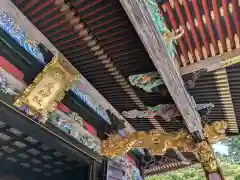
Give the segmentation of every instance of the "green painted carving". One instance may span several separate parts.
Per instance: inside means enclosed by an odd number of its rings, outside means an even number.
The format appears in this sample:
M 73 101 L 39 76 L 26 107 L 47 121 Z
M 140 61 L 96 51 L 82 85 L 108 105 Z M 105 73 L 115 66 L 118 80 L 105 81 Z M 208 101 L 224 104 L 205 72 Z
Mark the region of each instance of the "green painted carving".
M 163 36 L 166 47 L 169 54 L 171 58 L 174 58 L 176 54 L 176 50 L 175 46 L 176 40 L 182 37 L 184 33 L 183 29 L 181 28 L 176 31 L 176 35 L 175 32 L 171 32 L 167 27 L 165 23 L 164 18 L 160 11 L 159 10 L 157 3 L 156 4 L 155 0 L 146 0 L 147 3 L 146 4 L 150 10 L 152 14 L 151 14 L 155 23 L 155 25 L 157 29 L 161 34 Z
M 140 74 L 129 76 L 129 80 L 132 85 L 142 89 L 147 92 L 158 92 L 158 86 L 163 85 L 164 83 L 161 77 L 158 73 L 159 72 L 150 72 L 148 73 Z

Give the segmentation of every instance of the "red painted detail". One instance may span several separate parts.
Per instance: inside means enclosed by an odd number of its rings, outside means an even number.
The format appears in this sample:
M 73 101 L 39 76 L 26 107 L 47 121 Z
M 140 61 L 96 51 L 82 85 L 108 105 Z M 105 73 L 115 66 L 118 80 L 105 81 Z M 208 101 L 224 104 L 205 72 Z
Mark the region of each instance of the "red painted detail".
M 9 61 L 4 58 L 5 57 L 0 56 L 0 67 L 1 67 L 6 71 L 16 78 L 17 79 L 22 82 L 24 82 L 24 73 L 21 71 L 16 67 L 10 63 L 9 62 Z
M 234 48 L 235 48 L 234 36 L 233 33 L 231 25 L 231 21 L 229 15 L 228 5 L 229 5 L 227 1 L 226 0 L 222 0 L 222 4 L 224 12 L 224 17 L 227 30 L 228 36 L 230 40 L 232 50 Z
M 67 106 L 62 103 L 59 103 L 57 107 L 57 109 L 58 109 L 63 112 L 66 113 L 70 113 L 71 111 Z
M 194 10 L 198 23 L 199 28 L 202 38 L 204 45 L 205 48 L 208 56 L 209 57 L 211 56 L 211 52 L 208 41 L 205 31 L 204 25 L 202 20 L 198 4 L 199 3 L 195 0 L 192 1 L 194 9 Z
M 93 128 L 93 126 L 89 124 L 85 121 L 83 119 L 83 123 L 87 129 L 89 133 L 95 136 L 97 136 L 97 132 L 95 128 Z
M 127 158 L 132 165 L 136 167 L 137 167 L 135 162 L 134 159 L 129 156 L 127 156 Z
M 174 0 L 174 4 L 176 8 L 176 11 L 178 15 L 179 19 L 184 30 L 184 36 L 188 45 L 191 54 L 194 55 L 193 57 L 195 57 L 195 54 L 194 49 L 192 45 L 191 39 L 189 33 L 188 29 L 187 29 L 185 21 L 180 9 L 180 7 L 178 3 L 178 0 Z M 203 57 L 202 52 L 202 51 L 199 52 L 200 58 L 202 58 Z
M 72 43 L 62 47 L 57 47 L 60 48 L 62 50 L 67 50 L 68 49 L 82 44 L 82 42 L 75 42 L 77 43 Z M 77 47 L 78 50 L 89 49 L 89 47 L 85 46 L 81 46 L 83 47 Z
M 16 0 L 17 5 L 18 4 L 21 4 L 24 0 Z
M 65 19 L 61 21 L 59 21 L 59 22 L 54 24 L 50 26 L 47 27 L 49 28 L 42 28 L 42 31 L 45 32 L 49 31 L 55 28 L 56 27 L 57 27 L 67 22 Z
M 53 21 L 57 19 L 63 15 L 64 14 L 60 12 L 58 13 L 50 18 L 49 18 L 45 21 L 41 23 L 39 23 L 39 27 L 44 27 L 42 26 L 47 25 Z
M 233 13 L 234 19 L 235 24 L 237 29 L 237 34 L 240 39 L 240 8 L 238 4 L 238 0 L 232 0 Z
M 104 0 L 95 0 L 93 1 L 88 1 L 91 3 L 89 3 L 85 6 L 81 8 L 78 9 L 78 11 L 81 11 L 79 12 L 84 11 L 99 3 L 100 3 Z M 79 2 L 78 3 L 74 3 L 74 6 L 78 6 Z
M 87 18 L 100 12 L 105 9 L 106 9 L 111 6 L 112 6 L 112 4 L 108 4 L 104 6 L 102 6 L 99 8 L 98 8 L 95 10 L 89 13 L 84 14 L 82 17 L 83 18 Z
M 218 34 L 220 38 L 220 40 L 222 44 L 223 50 L 226 51 L 227 51 L 226 43 L 223 30 L 221 24 L 220 15 L 218 5 L 218 0 L 212 0 L 212 2 L 213 10 L 216 22 L 217 30 L 218 30 Z
M 26 11 L 37 3 L 38 3 L 38 0 L 30 0 L 32 1 L 27 1 L 29 2 L 22 10 L 24 13 Z
M 189 24 L 191 28 L 191 31 L 193 35 L 193 38 L 195 42 L 196 46 L 197 49 L 201 59 L 203 58 L 202 48 L 198 38 L 198 34 L 197 34 L 193 20 L 190 9 L 189 8 L 188 4 L 188 0 L 183 0 L 183 5 L 186 12 L 187 17 Z
M 33 23 L 35 23 L 41 20 L 45 17 L 50 14 L 56 10 L 60 9 L 58 7 L 54 7 L 56 8 L 51 9 L 44 13 L 43 13 L 37 17 L 33 19 Z
M 208 6 L 208 0 L 202 0 L 202 3 L 203 7 L 206 20 L 208 29 L 208 32 L 212 43 L 216 54 L 220 53 L 219 52 L 219 50 L 217 42 L 215 38 L 215 35 L 214 34 L 212 22 L 210 18 L 210 12 Z
M 170 20 L 172 24 L 174 30 L 176 31 L 178 29 L 178 25 L 175 18 L 173 13 L 169 2 L 165 3 L 164 5 L 166 9 Z M 188 61 L 188 56 L 186 48 L 184 43 L 182 39 L 180 39 L 179 42 L 180 47 L 185 60 Z M 193 56 L 194 58 L 195 56 L 194 52 L 191 52 Z M 191 63 L 193 63 L 192 61 Z
M 103 18 L 110 16 L 113 16 L 113 14 L 119 11 L 121 11 L 121 9 L 117 9 L 111 12 L 105 13 L 102 15 L 98 17 L 93 19 L 94 20 L 90 20 L 86 23 L 89 24 L 90 24 L 100 20 Z
M 99 31 L 95 33 L 97 35 L 107 32 L 111 30 L 119 27 L 122 26 L 128 22 L 122 22 L 113 26 L 111 26 L 103 30 Z
M 55 46 L 57 46 L 60 47 L 58 46 L 64 45 L 68 43 L 72 43 L 71 42 L 76 40 L 81 41 L 79 36 L 77 36 L 72 39 L 67 40 L 63 41 L 55 42 Z
M 87 0 L 77 0 L 77 3 L 76 1 L 72 3 L 74 6 L 77 6 L 83 2 Z
M 105 25 L 109 24 L 113 22 L 121 19 L 121 17 L 116 17 L 111 19 L 107 21 L 106 21 L 101 24 L 97 24 L 97 25 L 92 27 L 91 29 L 95 29 Z
M 125 39 L 127 39 L 127 37 L 122 37 L 118 38 L 113 38 L 107 41 L 101 42 L 102 45 L 106 45 L 110 44 L 114 42 L 121 41 Z
M 55 1 L 53 0 L 48 0 L 46 1 L 40 5 L 35 9 L 29 13 L 28 12 L 28 16 L 32 16 L 36 14 L 38 12 L 42 10 L 49 5 Z
M 65 27 L 60 27 L 60 28 L 55 30 L 54 32 L 50 33 L 47 34 L 48 37 L 54 36 L 55 35 L 56 36 L 60 34 L 68 33 L 70 29 L 72 31 L 71 27 L 69 26 L 63 26 Z
M 108 38 L 109 38 L 115 35 L 124 33 L 125 32 L 129 30 L 127 29 L 113 33 L 109 35 L 103 36 L 97 39 L 102 40 Z
M 77 32 L 71 31 L 63 33 L 55 38 L 52 38 L 51 41 L 54 42 L 62 39 L 66 37 L 74 34 L 75 33 Z
M 127 44 L 132 42 L 132 40 L 128 40 L 124 41 L 119 42 L 121 43 L 116 43 L 113 45 L 106 46 L 103 48 L 107 50 L 108 49 L 109 50 L 110 49 L 119 47 L 124 46 Z

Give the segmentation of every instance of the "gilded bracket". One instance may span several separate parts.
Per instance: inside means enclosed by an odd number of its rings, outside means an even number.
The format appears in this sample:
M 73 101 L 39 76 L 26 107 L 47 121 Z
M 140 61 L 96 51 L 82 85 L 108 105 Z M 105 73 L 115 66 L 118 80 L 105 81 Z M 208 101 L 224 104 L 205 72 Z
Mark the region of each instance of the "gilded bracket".
M 197 148 L 196 149 L 196 144 L 191 135 L 191 134 L 184 130 L 174 133 L 168 133 L 157 130 L 153 130 L 148 132 L 139 131 L 129 134 L 125 137 L 121 137 L 120 135 L 116 134 L 110 135 L 107 140 L 102 141 L 101 154 L 105 156 L 110 157 L 121 156 L 125 154 L 130 150 L 134 148 L 140 148 L 138 147 L 149 149 L 153 155 L 164 155 L 168 149 L 173 149 L 178 150 L 182 152 L 196 152 Z M 204 132 L 206 137 L 209 142 L 215 142 L 225 138 L 225 131 L 227 128 L 227 123 L 224 121 L 217 121 L 209 125 L 204 126 Z

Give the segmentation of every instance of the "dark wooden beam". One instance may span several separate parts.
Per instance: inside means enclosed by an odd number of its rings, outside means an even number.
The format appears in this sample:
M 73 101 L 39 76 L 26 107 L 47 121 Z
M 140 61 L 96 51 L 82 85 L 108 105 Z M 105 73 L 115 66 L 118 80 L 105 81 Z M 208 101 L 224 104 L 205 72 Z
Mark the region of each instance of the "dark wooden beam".
M 163 41 L 163 38 L 159 32 L 158 32 L 154 21 L 153 12 L 151 12 L 151 5 L 150 1 L 142 0 L 120 0 L 121 3 L 129 17 L 138 34 L 151 58 L 154 64 L 164 81 L 172 97 L 180 111 L 185 121 L 190 132 L 197 132 L 202 140 L 204 137 L 200 117 L 198 113 L 195 108 L 195 103 L 191 99 L 185 88 L 181 75 L 178 68 L 175 64 L 173 59 L 169 55 Z

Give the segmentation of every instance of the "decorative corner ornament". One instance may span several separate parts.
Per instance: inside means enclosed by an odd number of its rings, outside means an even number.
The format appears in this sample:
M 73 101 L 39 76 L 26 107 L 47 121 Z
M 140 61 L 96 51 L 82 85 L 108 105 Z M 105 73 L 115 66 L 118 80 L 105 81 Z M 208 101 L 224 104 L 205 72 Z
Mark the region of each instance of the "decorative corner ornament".
M 57 103 L 61 101 L 65 95 L 65 91 L 69 90 L 74 82 L 79 79 L 79 72 L 72 67 L 67 61 L 60 60 L 55 56 L 50 63 L 46 65 L 42 72 L 36 77 L 32 84 L 27 87 L 23 93 L 13 104 L 20 109 L 27 106 L 28 110 L 27 114 L 33 117 L 39 116 L 40 122 L 45 123 L 48 118 L 49 113 L 56 109 Z

